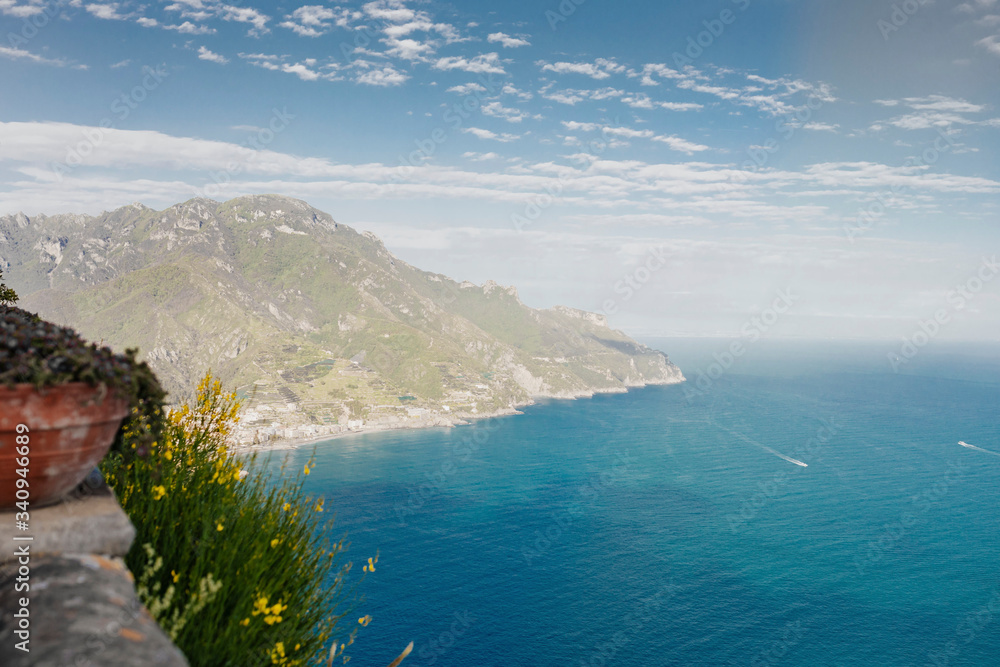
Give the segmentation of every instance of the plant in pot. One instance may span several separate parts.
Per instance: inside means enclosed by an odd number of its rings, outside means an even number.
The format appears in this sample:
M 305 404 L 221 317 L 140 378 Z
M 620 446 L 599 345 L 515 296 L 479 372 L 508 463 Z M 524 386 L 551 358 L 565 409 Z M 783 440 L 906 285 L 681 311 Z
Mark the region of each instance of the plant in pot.
M 135 361 L 137 350 L 127 350 L 124 356 L 86 341 L 73 330 L 53 324 L 12 305 L 17 295 L 0 283 L 0 460 L 0 510 L 54 503 L 74 488 L 92 471 L 114 442 L 119 442 L 123 418 L 129 417 L 125 427 L 154 439 L 165 393 L 146 364 Z

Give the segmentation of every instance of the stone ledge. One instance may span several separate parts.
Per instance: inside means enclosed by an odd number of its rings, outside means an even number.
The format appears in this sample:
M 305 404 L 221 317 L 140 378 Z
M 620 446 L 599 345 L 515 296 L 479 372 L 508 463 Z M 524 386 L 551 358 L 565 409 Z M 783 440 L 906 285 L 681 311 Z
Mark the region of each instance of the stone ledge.
M 152 618 L 136 597 L 132 577 L 121 559 L 84 554 L 67 554 L 60 556 L 32 556 L 29 592 L 15 592 L 16 562 L 0 566 L 0 608 L 4 612 L 0 620 L 0 664 L 8 667 L 188 667 L 188 662 Z M 19 606 L 18 597 L 29 598 L 30 639 L 29 654 L 17 649 L 13 613 Z
M 0 550 L 0 665 L 7 667 L 188 667 L 188 662 L 138 600 L 132 576 L 121 558 L 127 554 L 136 532 L 109 488 L 94 474 L 57 504 L 29 509 L 28 531 L 19 531 L 16 526 L 16 512 L 0 512 L 0 536 L 10 547 Z M 28 600 L 29 653 L 16 648 L 24 638 L 16 634 L 20 621 L 13 614 L 22 608 L 21 598 Z M 28 547 L 28 575 L 20 577 L 17 550 Z M 14 586 L 27 583 L 29 589 L 18 591 Z M 30 541 L 13 541 L 17 538 L 32 537 Z
M 117 502 L 112 491 L 102 482 L 93 482 L 89 479 L 58 504 L 35 509 L 29 505 L 29 530 L 21 531 L 16 528 L 15 515 L 17 510 L 0 512 L 0 537 L 6 544 L 30 544 L 32 555 L 71 553 L 89 553 L 123 557 L 128 551 L 135 535 L 135 530 L 128 518 Z M 0 564 L 14 560 L 13 549 L 2 549 L 0 553 Z M 32 541 L 14 542 L 12 538 L 31 536 Z

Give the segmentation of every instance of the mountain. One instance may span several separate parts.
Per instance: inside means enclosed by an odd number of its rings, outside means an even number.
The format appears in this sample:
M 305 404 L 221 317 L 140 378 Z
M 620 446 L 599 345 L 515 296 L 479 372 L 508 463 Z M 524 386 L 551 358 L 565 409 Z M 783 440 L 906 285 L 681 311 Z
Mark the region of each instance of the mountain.
M 684 381 L 680 371 L 665 356 L 608 327 L 603 316 L 560 306 L 540 311 L 523 305 L 515 289 L 490 282 L 480 286 L 420 270 L 394 257 L 375 235 L 355 231 L 301 201 L 274 195 L 253 195 L 222 203 L 199 198 L 159 211 L 136 204 L 98 215 L 0 216 L 0 267 L 26 308 L 115 348 L 138 347 L 176 400 L 183 400 L 208 368 L 250 400 L 249 423 L 257 428 L 275 424 L 403 425 L 414 422 L 449 423 L 475 416 L 511 412 L 535 397 L 576 397 L 640 386 Z

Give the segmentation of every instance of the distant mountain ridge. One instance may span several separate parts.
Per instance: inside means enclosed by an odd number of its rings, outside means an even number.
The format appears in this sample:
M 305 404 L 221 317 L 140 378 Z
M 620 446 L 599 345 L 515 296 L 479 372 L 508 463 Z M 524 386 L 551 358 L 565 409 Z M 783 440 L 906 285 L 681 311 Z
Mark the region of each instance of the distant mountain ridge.
M 604 316 L 564 307 L 536 310 L 522 304 L 515 289 L 488 282 L 481 286 L 422 271 L 394 257 L 375 235 L 355 231 L 302 201 L 275 195 L 250 195 L 222 203 L 199 198 L 158 211 L 136 204 L 94 216 L 69 214 L 31 217 L 19 214 L 0 217 L 0 266 L 28 309 L 119 349 L 137 345 L 173 396 L 183 398 L 208 368 L 228 383 L 255 394 L 253 405 L 270 406 L 259 415 L 262 424 L 280 406 L 315 424 L 424 419 L 443 423 L 474 416 L 510 411 L 536 397 L 573 397 L 637 386 L 684 381 L 680 371 L 663 355 L 608 327 Z

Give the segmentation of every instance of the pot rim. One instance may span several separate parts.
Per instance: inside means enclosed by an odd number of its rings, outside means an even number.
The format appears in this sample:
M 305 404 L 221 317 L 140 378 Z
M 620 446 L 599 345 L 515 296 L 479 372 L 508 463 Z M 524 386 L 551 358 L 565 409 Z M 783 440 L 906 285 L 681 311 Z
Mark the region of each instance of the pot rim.
M 83 381 L 75 381 L 45 386 L 40 388 L 31 383 L 15 383 L 12 389 L 8 384 L 0 383 L 0 397 L 34 393 L 41 397 L 46 397 L 54 394 L 65 393 L 74 393 L 86 399 L 99 398 L 102 405 L 108 399 L 124 403 L 127 409 L 129 400 L 119 389 L 104 383 L 95 386 Z

